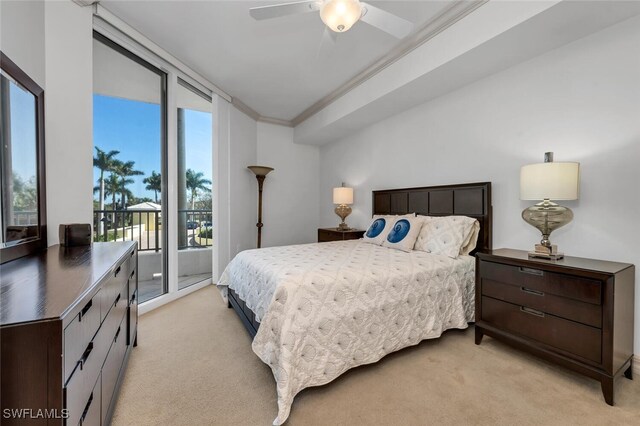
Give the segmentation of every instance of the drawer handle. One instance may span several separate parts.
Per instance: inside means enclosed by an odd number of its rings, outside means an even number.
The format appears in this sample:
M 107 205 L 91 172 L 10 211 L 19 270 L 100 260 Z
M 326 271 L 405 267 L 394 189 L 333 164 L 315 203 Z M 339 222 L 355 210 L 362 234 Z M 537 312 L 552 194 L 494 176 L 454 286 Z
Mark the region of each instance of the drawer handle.
M 544 296 L 545 294 L 544 292 L 531 289 L 525 287 L 521 287 L 521 291 L 525 292 L 525 293 L 537 296 Z
M 544 275 L 544 271 L 541 270 L 524 267 L 520 267 L 519 269 L 521 273 L 524 273 L 538 276 L 542 276 Z
M 116 306 L 120 299 L 121 298 L 121 294 L 119 293 L 116 298 L 114 304 L 114 306 Z
M 79 316 L 79 321 L 82 321 L 83 316 L 85 316 L 92 306 L 92 300 L 90 300 L 83 308 L 80 313 Z
M 519 311 L 529 314 L 543 318 L 545 317 L 545 314 L 543 312 L 533 309 L 527 307 L 521 306 Z
M 135 269 L 131 272 L 130 277 L 131 278 L 133 278 L 135 274 Z
M 130 257 L 133 257 L 135 253 L 135 250 L 131 252 Z
M 93 392 L 92 392 L 86 405 L 83 411 L 80 421 L 81 425 L 83 423 L 85 419 L 90 407 L 93 400 L 94 396 Z
M 116 333 L 114 338 L 114 342 L 116 342 L 120 333 L 121 329 L 121 327 L 120 325 Z
M 114 277 L 117 277 L 118 273 L 119 274 L 121 270 L 121 265 L 119 265 L 115 271 L 114 273 Z
M 134 303 L 136 299 L 136 294 L 134 291 L 134 293 L 131 297 L 131 303 Z
M 81 370 L 82 369 L 93 349 L 93 342 L 90 342 L 88 345 L 81 358 L 79 361 L 80 365 Z

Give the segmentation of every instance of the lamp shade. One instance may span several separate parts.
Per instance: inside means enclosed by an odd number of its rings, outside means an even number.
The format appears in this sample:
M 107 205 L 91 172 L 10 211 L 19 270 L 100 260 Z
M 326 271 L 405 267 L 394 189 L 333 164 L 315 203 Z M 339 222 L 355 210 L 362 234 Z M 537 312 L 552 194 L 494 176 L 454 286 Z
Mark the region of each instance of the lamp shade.
M 579 163 L 573 162 L 546 162 L 522 166 L 520 176 L 520 199 L 525 200 L 574 200 L 578 199 L 579 187 Z
M 266 176 L 269 172 L 274 170 L 273 168 L 265 166 L 248 166 L 247 168 L 249 169 L 258 176 Z
M 350 29 L 353 24 L 359 20 L 362 15 L 362 6 L 358 0 L 329 0 L 322 3 L 320 14 L 321 19 L 329 28 L 335 32 L 344 32 Z
M 353 204 L 353 188 L 343 187 L 333 188 L 333 204 Z

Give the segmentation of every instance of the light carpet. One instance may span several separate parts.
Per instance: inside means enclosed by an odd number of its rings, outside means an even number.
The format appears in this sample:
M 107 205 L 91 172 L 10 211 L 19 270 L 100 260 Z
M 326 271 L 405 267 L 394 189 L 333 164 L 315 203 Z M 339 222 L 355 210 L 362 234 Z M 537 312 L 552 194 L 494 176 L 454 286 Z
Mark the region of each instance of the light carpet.
M 619 379 L 616 383 L 616 407 L 608 406 L 603 400 L 599 383 L 515 350 L 486 336 L 479 347 L 473 343 L 473 326 L 464 331 L 450 330 L 441 337 L 392 354 L 375 364 L 354 369 L 325 386 L 303 390 L 295 399 L 287 425 L 624 425 L 640 425 L 640 380 Z M 138 347 L 133 350 L 113 418 L 113 425 L 270 425 L 277 414 L 276 387 L 270 369 L 253 354 L 249 337 L 234 311 L 227 308 L 215 287 L 209 286 L 140 317 Z

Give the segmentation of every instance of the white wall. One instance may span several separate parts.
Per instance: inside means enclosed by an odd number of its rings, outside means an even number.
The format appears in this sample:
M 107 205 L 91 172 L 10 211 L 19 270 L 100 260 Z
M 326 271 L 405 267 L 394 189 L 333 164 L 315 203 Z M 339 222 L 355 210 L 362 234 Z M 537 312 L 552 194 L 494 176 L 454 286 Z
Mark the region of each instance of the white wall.
M 0 2 L 0 50 L 14 62 L 44 89 L 45 87 L 45 41 L 44 32 L 45 26 L 44 5 L 43 1 L 4 1 Z
M 45 133 L 48 244 L 58 244 L 58 227 L 60 223 L 92 223 L 93 198 L 92 193 L 93 186 L 92 97 L 92 9 L 87 7 L 82 8 L 69 1 L 46 1 L 45 6 L 45 52 L 46 74 L 45 109 Z
M 293 143 L 293 128 L 258 122 L 257 159 L 258 165 L 274 167 L 274 171 L 269 174 L 264 182 L 263 203 L 263 226 L 262 237 L 263 247 L 316 242 L 319 214 L 319 190 L 318 186 L 319 168 L 319 149 L 314 146 L 297 145 Z M 257 197 L 257 181 L 252 189 Z M 254 226 L 257 216 L 254 212 Z
M 91 8 L 82 8 L 69 1 L 60 2 L 26 1 L 1 1 L 0 5 L 1 25 L 0 48 L 45 90 L 45 142 L 48 245 L 58 244 L 58 227 L 59 223 L 92 222 L 92 63 L 92 19 Z
M 243 250 L 255 248 L 256 240 L 256 231 L 257 193 L 255 176 L 246 167 L 255 164 L 257 160 L 257 125 L 256 121 L 240 111 L 235 107 L 231 105 L 231 129 L 230 160 L 231 168 L 230 172 L 231 242 L 231 258 Z
M 493 186 L 494 248 L 507 247 L 530 249 L 540 238 L 536 230 L 525 223 L 520 216 L 520 211 L 531 203 L 519 200 L 519 170 L 522 165 L 542 161 L 544 151 L 554 151 L 556 161 L 579 161 L 581 165 L 581 192 L 579 201 L 564 203 L 575 211 L 575 219 L 571 224 L 553 233 L 550 239 L 569 255 L 629 262 L 637 264 L 636 281 L 640 286 L 640 252 L 637 248 L 640 231 L 640 119 L 640 18 L 633 18 L 373 125 L 353 135 L 321 148 L 320 221 L 322 225 L 334 225 L 336 219 L 331 206 L 331 188 L 343 181 L 355 187 L 355 205 L 349 224 L 364 227 L 371 214 L 371 191 L 377 189 L 484 181 L 491 181 Z M 640 354 L 640 289 L 636 293 L 635 351 Z

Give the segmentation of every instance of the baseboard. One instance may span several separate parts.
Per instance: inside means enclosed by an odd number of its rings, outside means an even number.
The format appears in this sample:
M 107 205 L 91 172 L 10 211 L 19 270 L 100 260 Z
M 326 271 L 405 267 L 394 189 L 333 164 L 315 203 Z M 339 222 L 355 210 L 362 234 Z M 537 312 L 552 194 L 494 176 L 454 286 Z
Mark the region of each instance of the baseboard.
M 139 315 L 143 315 L 153 310 L 193 292 L 201 289 L 209 285 L 212 285 L 212 280 L 210 279 L 189 286 L 176 292 L 162 295 L 152 299 L 139 305 Z
M 633 361 L 633 373 L 635 377 L 640 377 L 640 355 L 635 355 Z

